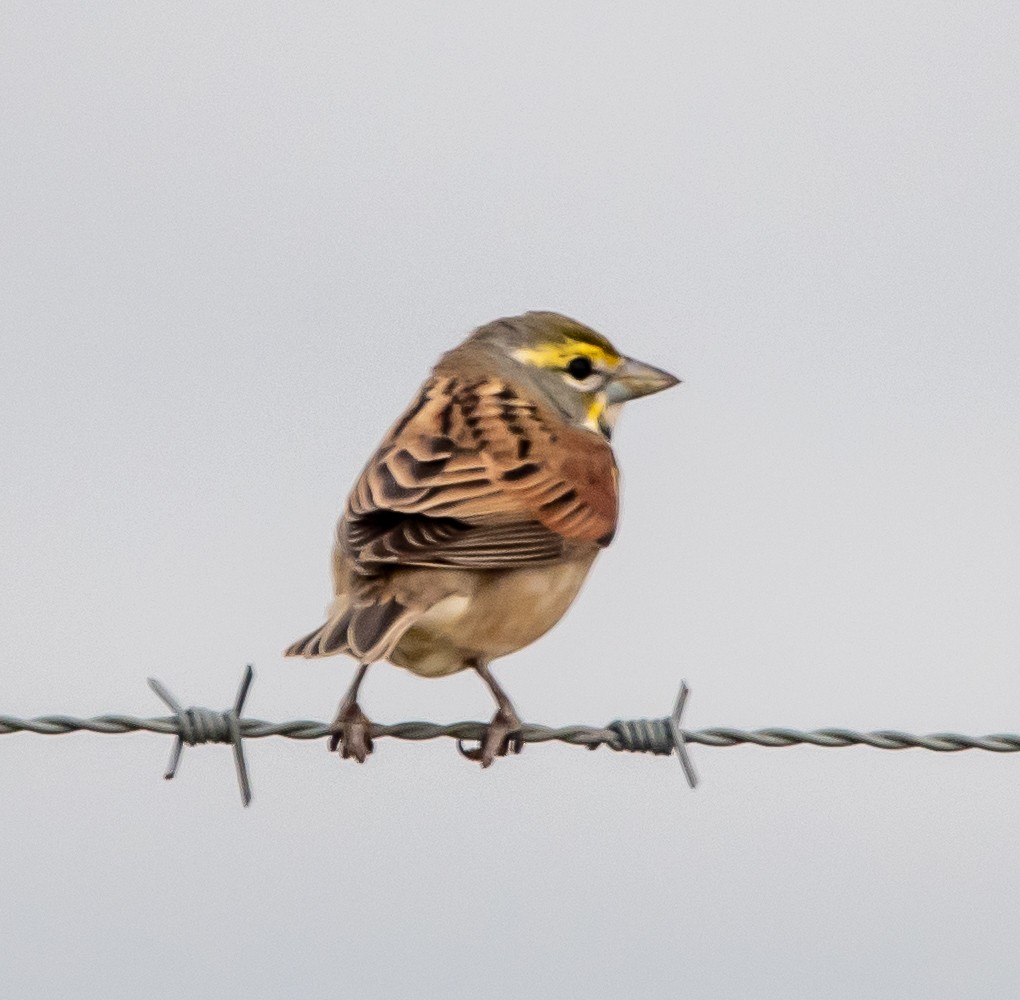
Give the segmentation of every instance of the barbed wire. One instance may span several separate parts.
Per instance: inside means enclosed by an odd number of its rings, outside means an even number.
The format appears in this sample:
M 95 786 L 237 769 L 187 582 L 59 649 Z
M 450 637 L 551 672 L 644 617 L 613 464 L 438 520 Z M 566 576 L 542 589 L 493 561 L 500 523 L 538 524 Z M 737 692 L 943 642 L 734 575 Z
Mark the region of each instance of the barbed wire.
M 1020 752 L 1020 734 L 965 735 L 950 733 L 919 735 L 893 730 L 863 732 L 840 728 L 827 728 L 808 731 L 777 727 L 750 730 L 722 727 L 688 730 L 680 725 L 690 691 L 683 682 L 671 715 L 663 718 L 615 720 L 602 727 L 571 725 L 555 727 L 525 723 L 518 734 L 523 743 L 558 742 L 595 749 L 605 746 L 611 750 L 677 756 L 691 789 L 699 782 L 686 748 L 690 744 L 717 747 L 749 745 L 771 748 L 805 745 L 828 748 L 862 745 L 885 750 L 923 749 L 946 753 L 975 750 L 1003 753 Z M 142 718 L 118 713 L 85 718 L 54 714 L 27 719 L 0 714 L 0 736 L 24 731 L 41 735 L 63 735 L 76 732 L 119 734 L 145 731 L 177 737 L 164 776 L 168 780 L 175 776 L 184 746 L 211 743 L 231 744 L 243 803 L 247 807 L 252 799 L 251 785 L 243 749 L 243 740 L 275 736 L 298 740 L 318 740 L 334 734 L 334 725 L 313 719 L 275 722 L 240 717 L 255 673 L 249 664 L 244 673 L 233 706 L 223 712 L 201 707 L 185 707 L 157 680 L 149 678 L 149 686 L 175 714 L 163 717 Z M 421 721 L 371 725 L 371 739 L 390 738 L 414 742 L 447 737 L 461 742 L 483 740 L 488 726 L 484 722 L 466 721 L 443 724 Z

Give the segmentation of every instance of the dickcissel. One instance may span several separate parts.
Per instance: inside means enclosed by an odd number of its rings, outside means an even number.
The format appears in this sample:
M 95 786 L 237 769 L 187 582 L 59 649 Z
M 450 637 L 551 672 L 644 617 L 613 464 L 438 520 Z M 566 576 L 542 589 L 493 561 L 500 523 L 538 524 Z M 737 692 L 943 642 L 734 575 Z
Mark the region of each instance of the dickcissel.
M 285 655 L 315 658 L 345 653 L 360 664 L 337 713 L 330 748 L 363 762 L 372 748 L 370 725 L 356 698 L 369 665 L 382 659 L 425 677 L 443 677 L 470 668 L 482 677 L 498 707 L 479 747 L 467 753 L 486 767 L 498 756 L 520 749 L 520 718 L 490 671 L 491 661 L 527 646 L 555 625 L 574 600 L 599 551 L 613 540 L 618 514 L 618 471 L 609 439 L 623 403 L 677 385 L 675 376 L 620 354 L 604 336 L 574 320 L 552 312 L 532 312 L 483 325 L 441 359 L 411 405 L 394 424 L 356 482 L 337 527 L 332 562 L 335 595 L 326 623 L 288 648 Z

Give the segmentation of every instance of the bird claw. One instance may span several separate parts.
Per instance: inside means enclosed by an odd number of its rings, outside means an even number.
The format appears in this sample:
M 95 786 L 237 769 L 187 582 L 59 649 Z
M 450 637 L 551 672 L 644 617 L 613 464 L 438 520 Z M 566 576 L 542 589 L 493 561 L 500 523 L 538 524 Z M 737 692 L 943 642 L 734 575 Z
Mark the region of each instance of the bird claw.
M 499 709 L 487 727 L 485 735 L 477 747 L 465 748 L 463 740 L 457 739 L 458 751 L 467 759 L 481 763 L 482 768 L 488 768 L 497 756 L 502 757 L 512 753 L 517 755 L 522 751 L 524 743 L 520 730 L 522 724 L 520 720 L 513 712 Z
M 370 733 L 371 723 L 356 703 L 340 709 L 333 723 L 329 740 L 329 750 L 334 753 L 339 749 L 342 759 L 354 758 L 358 763 L 364 763 L 367 757 L 373 750 L 373 743 Z

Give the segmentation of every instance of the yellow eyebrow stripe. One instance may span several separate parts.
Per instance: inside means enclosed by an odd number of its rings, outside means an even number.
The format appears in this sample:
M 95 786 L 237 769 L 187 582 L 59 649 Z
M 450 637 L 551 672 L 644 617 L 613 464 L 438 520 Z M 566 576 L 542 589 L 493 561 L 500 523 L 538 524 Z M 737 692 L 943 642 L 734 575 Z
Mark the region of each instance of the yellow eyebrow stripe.
M 529 347 L 517 349 L 513 354 L 518 360 L 538 367 L 549 368 L 565 368 L 571 359 L 581 356 L 588 357 L 594 362 L 609 367 L 616 367 L 620 362 L 620 356 L 597 345 L 580 342 L 541 345 L 533 348 Z

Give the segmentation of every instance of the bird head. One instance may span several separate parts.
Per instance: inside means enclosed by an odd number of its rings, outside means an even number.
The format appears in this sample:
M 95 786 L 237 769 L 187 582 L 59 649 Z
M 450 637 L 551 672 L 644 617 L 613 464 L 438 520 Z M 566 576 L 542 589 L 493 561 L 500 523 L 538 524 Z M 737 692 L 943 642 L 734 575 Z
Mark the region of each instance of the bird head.
M 500 358 L 502 369 L 538 390 L 573 424 L 610 436 L 620 409 L 625 402 L 675 386 L 680 380 L 665 371 L 623 355 L 603 335 L 570 318 L 554 312 L 529 312 L 524 315 L 497 320 L 475 331 L 464 346 L 478 345 Z

